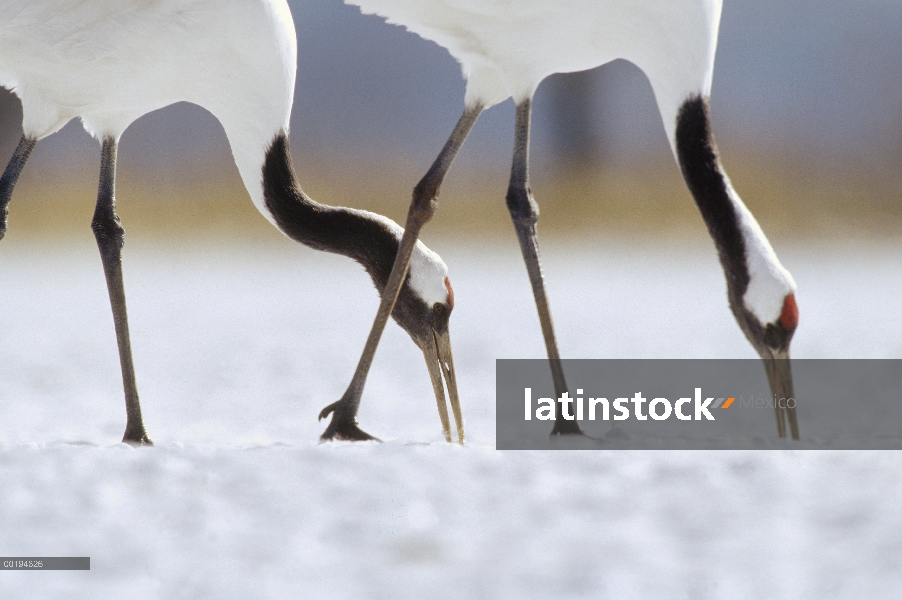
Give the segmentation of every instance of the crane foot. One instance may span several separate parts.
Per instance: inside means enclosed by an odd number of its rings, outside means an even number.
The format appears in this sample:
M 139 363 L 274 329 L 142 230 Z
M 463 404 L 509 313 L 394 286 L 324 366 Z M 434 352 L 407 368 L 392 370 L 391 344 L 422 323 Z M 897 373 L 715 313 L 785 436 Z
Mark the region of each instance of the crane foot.
M 325 431 L 321 436 L 320 441 L 323 442 L 335 439 L 347 441 L 382 441 L 360 429 L 354 417 L 349 418 L 342 415 L 340 411 L 333 414 L 331 422 Z M 338 407 L 341 401 L 326 406 L 319 415 L 319 420 L 326 418 Z
M 123 437 L 122 442 L 133 446 L 152 446 L 153 442 L 149 437 L 143 426 L 139 428 L 134 428 L 128 427 Z

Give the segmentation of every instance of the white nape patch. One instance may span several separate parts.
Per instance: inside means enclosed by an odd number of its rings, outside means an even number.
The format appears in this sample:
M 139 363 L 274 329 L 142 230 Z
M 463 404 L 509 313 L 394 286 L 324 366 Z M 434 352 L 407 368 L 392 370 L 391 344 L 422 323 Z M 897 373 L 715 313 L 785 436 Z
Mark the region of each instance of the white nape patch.
M 436 303 L 448 304 L 448 291 L 445 285 L 445 280 L 448 274 L 448 268 L 439 255 L 427 247 L 422 241 L 418 240 L 411 258 L 409 273 L 411 289 L 431 307 Z M 382 215 L 368 211 L 360 210 L 372 219 L 384 223 L 393 233 L 400 242 L 404 229 L 391 219 Z
M 735 205 L 746 249 L 746 259 L 750 280 L 742 302 L 758 319 L 764 325 L 777 322 L 781 315 L 786 296 L 796 291 L 796 285 L 792 276 L 782 265 L 768 240 L 754 217 L 741 200 L 727 179 L 728 191 Z
M 448 270 L 446 265 L 437 253 L 431 250 L 418 240 L 411 262 L 410 271 L 410 280 L 412 288 L 430 307 L 436 303 L 448 304 L 448 290 L 445 284 Z

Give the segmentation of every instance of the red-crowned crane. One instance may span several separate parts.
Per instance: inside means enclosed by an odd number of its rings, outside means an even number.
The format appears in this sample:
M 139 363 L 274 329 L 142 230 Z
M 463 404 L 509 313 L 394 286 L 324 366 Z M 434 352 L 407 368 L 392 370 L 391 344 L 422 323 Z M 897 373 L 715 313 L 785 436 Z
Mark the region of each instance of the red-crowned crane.
M 793 397 L 788 348 L 798 320 L 794 281 L 775 254 L 760 227 L 733 188 L 720 163 L 709 116 L 709 100 L 722 4 L 720 0 L 345 0 L 365 13 L 378 15 L 446 48 L 461 65 L 466 82 L 465 110 L 434 164 L 415 188 L 400 249 L 354 379 L 341 400 L 323 410 L 321 418 L 335 412 L 324 438 L 351 433 L 366 373 L 408 267 L 419 232 L 435 211 L 440 184 L 455 156 L 482 111 L 511 97 L 516 105 L 515 142 L 507 205 L 514 223 L 536 302 L 557 396 L 567 391 L 543 282 L 536 233 L 538 209 L 529 186 L 528 159 L 531 99 L 542 80 L 553 73 L 583 71 L 622 58 L 640 66 L 650 81 L 675 156 L 715 244 L 727 281 L 729 306 L 744 333 L 764 362 L 773 394 L 779 398 Z M 553 433 L 580 433 L 579 425 L 558 415 Z M 787 410 L 792 438 L 799 438 L 794 408 Z M 785 414 L 777 407 L 778 434 L 785 438 Z
M 0 84 L 19 96 L 23 109 L 23 136 L 0 180 L 0 238 L 6 231 L 9 200 L 19 174 L 37 141 L 55 132 L 73 118 L 80 118 L 86 130 L 102 143 L 100 182 L 92 227 L 98 243 L 112 307 L 124 386 L 127 420 L 123 441 L 134 444 L 151 444 L 141 414 L 130 345 L 121 262 L 123 230 L 115 209 L 115 173 L 118 140 L 126 128 L 143 114 L 183 100 L 200 105 L 219 119 L 228 137 L 242 180 L 259 211 L 286 235 L 312 248 L 349 256 L 363 265 L 380 294 L 387 283 L 403 231 L 393 220 L 365 211 L 318 204 L 305 195 L 298 183 L 289 154 L 288 131 L 296 74 L 296 33 L 286 0 L 30 0 L 0 3 Z M 392 294 L 393 316 L 424 352 L 446 439 L 451 440 L 442 373 L 456 422 L 459 441 L 464 440 L 448 327 L 454 298 L 443 260 L 419 242 L 412 253 L 410 275 Z

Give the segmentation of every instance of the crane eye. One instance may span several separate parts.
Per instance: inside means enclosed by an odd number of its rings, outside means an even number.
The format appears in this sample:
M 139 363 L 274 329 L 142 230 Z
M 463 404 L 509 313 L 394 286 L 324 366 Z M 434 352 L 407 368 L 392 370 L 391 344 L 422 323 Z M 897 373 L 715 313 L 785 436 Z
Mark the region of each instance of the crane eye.
M 449 307 L 444 304 L 438 302 L 433 305 L 432 309 L 436 316 L 440 317 L 446 317 L 449 315 L 450 311 Z

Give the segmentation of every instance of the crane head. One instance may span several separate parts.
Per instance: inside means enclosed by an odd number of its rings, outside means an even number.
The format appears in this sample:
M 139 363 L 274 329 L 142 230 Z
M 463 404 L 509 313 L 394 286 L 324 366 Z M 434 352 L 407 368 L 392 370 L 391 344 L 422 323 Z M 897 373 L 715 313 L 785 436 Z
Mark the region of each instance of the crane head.
M 454 306 L 454 294 L 447 272 L 447 267 L 440 257 L 418 241 L 412 257 L 408 275 L 400 291 L 391 317 L 408 333 L 424 355 L 435 395 L 445 437 L 451 442 L 451 436 L 445 394 L 454 414 L 459 442 L 464 443 L 464 430 L 459 402 L 449 329 L 449 319 Z
M 789 346 L 798 324 L 799 314 L 794 293 L 790 292 L 783 297 L 780 312 L 772 319 L 764 322 L 744 303 L 735 302 L 731 294 L 731 307 L 743 331 L 763 361 L 772 393 L 776 400 L 795 398 L 789 358 Z M 798 439 L 798 429 L 794 407 L 787 414 L 793 439 Z M 785 424 L 783 420 L 783 412 L 777 408 L 778 431 L 781 437 L 785 437 Z

